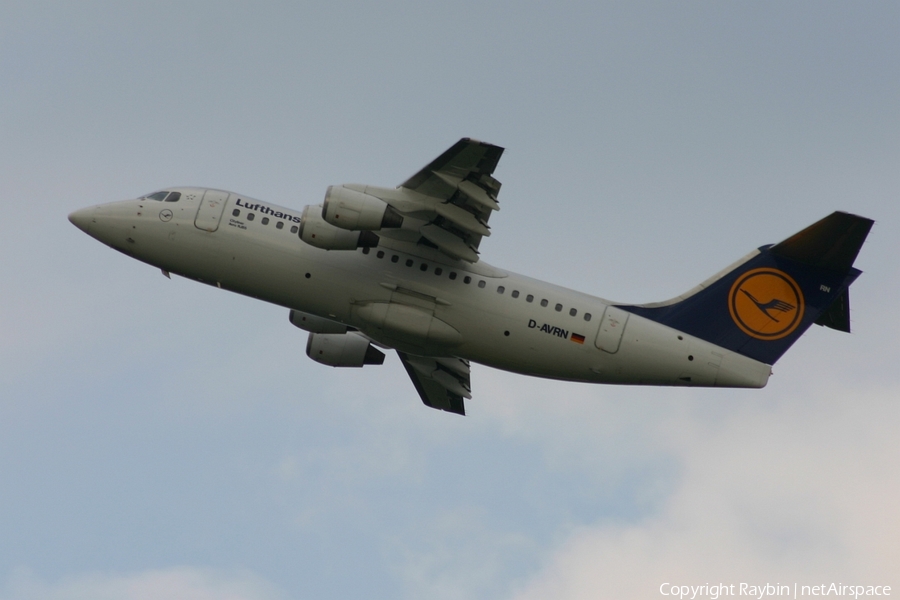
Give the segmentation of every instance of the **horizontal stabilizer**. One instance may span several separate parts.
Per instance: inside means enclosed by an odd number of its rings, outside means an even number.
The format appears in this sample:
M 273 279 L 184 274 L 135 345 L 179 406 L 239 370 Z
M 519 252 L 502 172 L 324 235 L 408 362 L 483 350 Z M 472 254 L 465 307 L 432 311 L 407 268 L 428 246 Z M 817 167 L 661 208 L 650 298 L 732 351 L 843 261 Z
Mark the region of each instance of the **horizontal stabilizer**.
M 814 267 L 843 272 L 851 268 L 874 222 L 868 218 L 837 211 L 770 248 L 772 254 Z

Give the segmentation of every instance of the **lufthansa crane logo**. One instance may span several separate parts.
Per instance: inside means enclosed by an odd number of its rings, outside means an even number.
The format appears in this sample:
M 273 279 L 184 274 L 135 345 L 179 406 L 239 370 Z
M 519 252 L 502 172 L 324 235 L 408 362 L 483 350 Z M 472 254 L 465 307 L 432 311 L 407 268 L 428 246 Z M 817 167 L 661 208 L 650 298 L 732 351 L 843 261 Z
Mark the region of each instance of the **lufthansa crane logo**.
M 754 338 L 762 340 L 778 340 L 792 333 L 801 322 L 804 312 L 804 300 L 802 292 L 796 282 L 784 272 L 773 268 L 757 268 L 742 274 L 734 283 L 729 294 L 728 304 L 730 313 L 734 321 L 743 332 Z

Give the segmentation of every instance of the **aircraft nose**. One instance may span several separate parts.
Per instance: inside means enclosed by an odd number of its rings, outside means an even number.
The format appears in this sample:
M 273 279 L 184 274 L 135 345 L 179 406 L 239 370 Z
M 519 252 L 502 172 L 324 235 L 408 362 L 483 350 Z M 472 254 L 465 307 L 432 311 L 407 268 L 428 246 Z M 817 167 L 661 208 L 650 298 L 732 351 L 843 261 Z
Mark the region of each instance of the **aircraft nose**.
M 71 223 L 86 233 L 88 233 L 94 220 L 94 216 L 95 208 L 93 207 L 76 210 L 67 216 Z

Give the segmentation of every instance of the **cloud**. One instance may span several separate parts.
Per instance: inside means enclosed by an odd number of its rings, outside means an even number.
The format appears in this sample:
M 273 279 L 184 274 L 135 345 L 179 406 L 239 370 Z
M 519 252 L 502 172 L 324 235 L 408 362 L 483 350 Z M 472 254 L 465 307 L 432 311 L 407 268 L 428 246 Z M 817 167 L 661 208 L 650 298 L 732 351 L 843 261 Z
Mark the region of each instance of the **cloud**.
M 667 582 L 685 585 L 751 582 L 816 584 L 824 581 L 872 585 L 897 585 L 896 565 L 900 562 L 900 516 L 893 506 L 900 492 L 900 470 L 897 465 L 895 428 L 900 416 L 900 389 L 871 389 L 861 393 L 837 390 L 786 399 L 776 405 L 746 404 L 722 422 L 688 417 L 670 421 L 672 451 L 681 465 L 681 479 L 660 510 L 631 524 L 618 523 L 579 527 L 545 557 L 543 567 L 511 596 L 516 599 L 644 598 L 657 595 L 660 584 Z
M 55 583 L 41 581 L 28 571 L 18 570 L 10 578 L 0 595 L 3 600 L 156 600 L 162 598 L 173 600 L 274 600 L 284 598 L 283 594 L 270 583 L 247 571 L 228 572 L 190 567 L 174 567 L 167 569 L 153 570 L 129 574 L 84 574 Z
M 533 539 L 525 532 L 498 531 L 494 516 L 480 508 L 462 507 L 457 509 L 438 509 L 432 519 L 415 522 L 415 533 L 410 526 L 392 537 L 392 543 L 387 550 L 396 560 L 392 568 L 403 584 L 406 598 L 428 598 L 434 600 L 459 600 L 478 597 L 493 598 L 501 595 L 511 574 L 529 564 L 537 548 Z

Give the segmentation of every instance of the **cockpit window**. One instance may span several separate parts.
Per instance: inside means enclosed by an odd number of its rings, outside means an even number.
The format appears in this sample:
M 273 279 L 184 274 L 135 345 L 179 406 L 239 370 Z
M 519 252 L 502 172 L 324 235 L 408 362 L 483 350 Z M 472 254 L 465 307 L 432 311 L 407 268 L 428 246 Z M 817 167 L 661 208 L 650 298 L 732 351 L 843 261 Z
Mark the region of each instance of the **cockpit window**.
M 168 191 L 161 191 L 146 196 L 142 199 L 148 200 L 163 201 L 169 193 Z
M 178 192 L 172 192 L 166 197 L 165 202 L 177 202 L 180 198 L 182 193 Z

